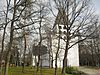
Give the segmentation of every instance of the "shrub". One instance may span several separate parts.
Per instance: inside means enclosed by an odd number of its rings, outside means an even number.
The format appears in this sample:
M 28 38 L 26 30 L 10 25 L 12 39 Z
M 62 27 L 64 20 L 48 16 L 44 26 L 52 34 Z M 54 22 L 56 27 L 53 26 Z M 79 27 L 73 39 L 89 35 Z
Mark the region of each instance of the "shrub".
M 77 73 L 78 71 L 79 70 L 75 67 L 66 67 L 65 72 L 69 74 Z

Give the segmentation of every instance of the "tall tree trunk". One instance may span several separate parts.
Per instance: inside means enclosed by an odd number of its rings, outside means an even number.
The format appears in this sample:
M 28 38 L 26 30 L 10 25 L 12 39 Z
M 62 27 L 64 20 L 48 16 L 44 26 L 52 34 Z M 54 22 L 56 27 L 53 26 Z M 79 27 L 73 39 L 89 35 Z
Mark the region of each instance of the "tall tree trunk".
M 62 73 L 60 74 L 65 75 L 65 68 L 67 65 L 67 60 L 68 48 L 68 40 L 66 43 L 66 47 L 64 57 L 63 62 Z
M 0 53 L 1 54 L 0 61 L 0 74 L 2 75 L 2 61 L 4 48 L 4 42 L 6 30 L 7 25 L 5 25 L 3 34 L 2 41 L 2 49 Z
M 60 30 L 59 33 L 58 42 L 58 46 L 55 59 L 55 75 L 57 75 L 57 60 L 60 47 Z
M 40 20 L 39 25 L 40 25 L 39 29 L 40 41 L 38 45 L 39 45 L 39 49 L 38 58 L 37 67 L 37 72 L 39 69 L 40 62 L 43 62 L 39 60 L 42 58 L 40 58 L 41 54 L 40 52 L 41 50 L 42 36 L 41 32 L 42 22 L 42 8 L 40 4 L 40 16 L 39 14 Z M 40 68 L 41 69 L 42 69 L 41 65 Z
M 22 71 L 23 72 L 24 72 L 25 62 L 25 58 L 27 45 L 27 38 L 26 40 L 27 36 L 26 38 L 27 33 L 23 27 L 23 32 L 24 38 L 23 36 L 24 42 L 24 51 L 23 58 L 24 56 L 23 60 Z M 26 23 L 26 19 L 27 13 L 27 9 L 25 9 L 24 14 L 24 26 Z M 25 7 L 26 5 L 28 0 L 25 1 Z
M 94 55 L 93 52 L 94 54 L 93 48 L 92 44 L 93 45 L 92 41 L 91 43 L 91 52 L 92 62 L 92 66 L 96 65 L 95 64 L 95 61 L 94 58 L 95 60 Z
M 27 48 L 26 43 L 26 34 L 24 29 L 24 52 L 23 56 L 24 56 L 23 60 L 22 71 L 23 73 L 24 71 L 25 64 L 25 60 L 26 48 Z
M 1 56 L 0 61 L 0 74 L 2 75 L 2 61 L 4 48 L 4 43 L 6 31 L 6 28 L 8 24 L 7 21 L 8 14 L 8 10 L 10 2 L 9 0 L 9 4 L 7 1 L 7 5 L 6 16 L 5 20 L 6 24 L 4 28 L 2 39 L 2 45 L 1 43 L 2 47 L 1 52 L 0 51 Z
M 15 16 L 16 10 L 16 0 L 14 0 L 14 10 L 13 8 L 14 11 L 12 20 L 11 24 L 10 35 L 10 39 L 8 49 L 6 56 L 6 60 L 5 61 L 7 62 L 5 62 L 4 75 L 8 75 L 8 70 L 10 57 L 11 50 L 13 39 L 13 33 L 14 29 L 13 28 Z
M 51 57 L 52 47 L 52 43 L 51 32 L 50 33 L 49 41 L 50 45 L 49 54 L 49 69 L 51 67 L 52 69 L 51 62 Z M 52 53 L 52 55 L 53 55 L 53 54 Z M 52 62 L 52 64 L 53 64 L 53 63 Z
M 70 35 L 69 22 L 69 15 L 68 17 L 69 11 L 69 1 L 67 1 L 67 16 L 66 18 L 63 14 L 62 16 L 64 17 L 65 21 L 64 20 L 64 25 L 67 26 L 67 30 L 66 28 L 67 32 L 66 36 L 67 34 L 67 38 L 66 41 L 67 39 L 66 43 L 65 52 L 63 61 L 63 65 L 61 74 L 64 75 L 65 75 L 65 68 L 67 65 L 67 58 L 68 52 L 69 40 Z M 67 21 L 67 25 L 66 23 Z

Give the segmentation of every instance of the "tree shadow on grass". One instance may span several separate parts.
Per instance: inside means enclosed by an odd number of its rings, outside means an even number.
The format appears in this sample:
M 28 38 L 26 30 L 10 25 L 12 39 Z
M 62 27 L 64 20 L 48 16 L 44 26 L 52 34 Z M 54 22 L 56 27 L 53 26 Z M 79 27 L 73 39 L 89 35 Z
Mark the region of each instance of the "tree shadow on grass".
M 73 75 L 89 75 L 81 71 L 76 71 L 71 74 Z

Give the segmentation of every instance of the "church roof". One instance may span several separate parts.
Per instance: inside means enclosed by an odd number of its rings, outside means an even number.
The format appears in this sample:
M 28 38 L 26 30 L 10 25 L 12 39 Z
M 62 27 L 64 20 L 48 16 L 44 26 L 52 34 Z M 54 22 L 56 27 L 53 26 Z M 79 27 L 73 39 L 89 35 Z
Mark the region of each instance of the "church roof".
M 67 16 L 65 10 L 64 9 L 60 9 L 58 12 L 57 16 L 55 20 L 54 26 L 53 29 L 57 24 L 60 25 L 58 24 L 63 25 L 67 25 L 68 24 L 67 20 Z

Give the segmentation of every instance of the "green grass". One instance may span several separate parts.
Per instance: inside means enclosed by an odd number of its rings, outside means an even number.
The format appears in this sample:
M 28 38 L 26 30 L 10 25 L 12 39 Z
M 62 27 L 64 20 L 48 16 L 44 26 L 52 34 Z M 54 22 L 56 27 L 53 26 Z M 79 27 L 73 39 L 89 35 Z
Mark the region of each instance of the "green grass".
M 36 72 L 36 69 L 30 67 L 25 67 L 25 69 L 24 69 L 24 73 L 22 72 L 22 67 L 11 67 L 9 68 L 8 75 L 35 75 Z M 42 70 L 41 71 L 40 70 L 37 72 L 37 75 L 40 75 L 40 73 L 42 73 L 42 75 L 54 75 L 54 69 L 49 69 L 49 68 L 42 68 Z M 58 69 L 57 73 L 58 73 L 58 75 L 61 75 L 61 69 Z M 71 74 L 66 74 L 66 75 L 71 75 Z M 42 72 L 41 72 L 42 71 Z

